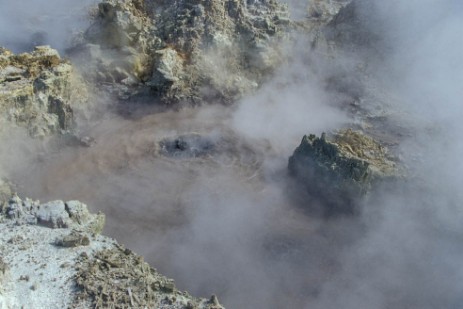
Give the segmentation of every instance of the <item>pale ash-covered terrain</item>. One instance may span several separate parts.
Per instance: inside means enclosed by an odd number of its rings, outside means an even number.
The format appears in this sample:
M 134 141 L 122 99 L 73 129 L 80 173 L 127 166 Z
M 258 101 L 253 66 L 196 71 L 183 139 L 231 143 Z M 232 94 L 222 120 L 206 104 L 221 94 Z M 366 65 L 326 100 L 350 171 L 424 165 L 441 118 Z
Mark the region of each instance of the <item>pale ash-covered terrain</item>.
M 119 307 L 148 308 L 222 308 L 214 295 L 210 300 L 198 299 L 176 289 L 173 281 L 161 275 L 144 261 L 142 257 L 123 247 L 111 238 L 99 235 L 103 228 L 105 219 L 103 214 L 89 214 L 86 205 L 76 201 L 55 201 L 41 204 L 30 199 L 22 200 L 16 194 L 3 205 L 1 220 L 1 287 L 0 304 L 1 308 L 85 308 L 89 307 L 102 308 Z
M 329 103 L 346 113 L 343 130 L 325 133 L 304 131 L 302 142 L 282 151 L 286 144 L 242 133 L 230 116 L 235 111 L 233 105 L 260 92 L 276 76 L 287 74 L 283 69 L 299 62 L 319 70 L 311 55 L 318 55 L 320 61 L 336 62 L 342 51 L 350 51 L 353 44 L 361 50 L 374 48 L 375 37 L 356 21 L 355 1 L 309 1 L 304 7 L 304 18 L 293 18 L 287 5 L 276 1 L 206 1 L 104 0 L 91 10 L 91 25 L 78 36 L 63 58 L 50 46 L 37 46 L 32 52 L 15 54 L 4 47 L 0 51 L 0 105 L 3 134 L 26 131 L 28 135 L 54 150 L 37 155 L 38 163 L 27 177 L 20 177 L 24 167 L 3 167 L 9 172 L 2 175 L 2 196 L 0 272 L 0 308 L 223 308 L 220 303 L 223 277 L 213 277 L 228 268 L 213 260 L 209 271 L 192 270 L 198 283 L 194 295 L 217 282 L 218 297 L 196 298 L 176 288 L 173 281 L 160 274 L 140 256 L 100 233 L 104 224 L 104 214 L 89 214 L 86 205 L 76 201 L 40 203 L 29 199 L 21 200 L 14 191 L 53 196 L 56 190 L 99 201 L 120 190 L 116 198 L 137 209 L 137 197 L 172 207 L 159 213 L 145 205 L 147 213 L 107 214 L 114 222 L 110 228 L 112 235 L 123 235 L 125 243 L 137 237 L 123 230 L 125 224 L 138 233 L 142 230 L 164 232 L 168 224 L 178 227 L 187 222 L 188 208 L 182 208 L 189 198 L 196 199 L 194 179 L 204 185 L 238 177 L 247 188 L 258 193 L 250 199 L 258 201 L 269 192 L 265 181 L 282 172 L 268 167 L 269 162 L 281 160 L 282 152 L 289 179 L 300 185 L 301 194 L 313 195 L 322 207 L 323 217 L 354 216 L 360 211 L 357 207 L 376 185 L 406 177 L 399 159 L 386 148 L 397 144 L 395 118 L 379 107 L 389 98 L 373 94 L 374 86 L 365 72 L 368 60 L 325 76 L 324 87 L 334 94 Z M 265 304 L 266 290 L 254 291 L 238 279 L 235 294 L 227 295 L 227 301 L 239 307 L 299 307 L 306 301 L 303 283 L 311 286 L 308 295 L 317 294 L 316 282 L 324 276 L 298 279 L 299 287 L 292 289 L 285 286 Z M 278 259 L 292 243 L 304 242 L 292 229 L 263 237 L 264 264 L 281 268 Z M 314 274 L 334 271 L 335 260 L 313 259 Z M 94 106 L 104 97 L 118 102 L 103 112 Z M 122 189 L 127 179 L 140 182 L 140 188 L 128 193 Z M 152 114 L 144 114 L 146 106 L 134 104 L 138 100 L 151 103 L 159 109 Z M 302 61 L 288 50 L 304 41 Z M 210 235 L 222 229 L 216 222 L 205 220 L 204 225 L 212 224 Z M 306 76 L 296 71 L 294 80 L 297 86 Z M 214 246 L 206 247 L 203 259 L 214 252 Z M 287 88 L 291 81 L 276 82 L 276 87 Z M 287 282 L 293 270 L 289 268 L 281 277 Z M 113 123 L 109 113 L 117 113 L 118 124 Z M 102 209 L 112 209 L 110 199 Z M 102 183 L 101 192 L 91 186 Z M 279 281 L 268 283 L 274 290 Z M 291 257 L 304 265 L 297 255 Z M 245 298 L 254 292 L 255 298 Z

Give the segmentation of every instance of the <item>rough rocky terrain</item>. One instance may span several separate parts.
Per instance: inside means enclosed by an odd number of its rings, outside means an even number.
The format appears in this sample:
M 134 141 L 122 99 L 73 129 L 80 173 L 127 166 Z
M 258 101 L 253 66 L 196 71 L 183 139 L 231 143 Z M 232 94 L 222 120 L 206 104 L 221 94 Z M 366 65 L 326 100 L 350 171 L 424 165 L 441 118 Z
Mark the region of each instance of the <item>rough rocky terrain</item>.
M 73 104 L 85 98 L 85 88 L 81 87 L 78 77 L 74 75 L 72 66 L 68 61 L 61 59 L 57 51 L 47 46 L 38 46 L 30 53 L 14 54 L 5 48 L 0 48 L 0 109 L 2 120 L 10 122 L 26 128 L 31 136 L 40 137 L 71 129 L 73 124 Z
M 294 42 L 293 32 L 302 30 L 314 42 L 323 41 L 320 27 L 330 22 L 340 9 L 347 5 L 346 1 L 311 1 L 307 9 L 307 19 L 297 22 L 291 19 L 287 6 L 275 0 L 265 1 L 226 0 L 222 1 L 103 0 L 94 12 L 93 23 L 80 39 L 80 43 L 68 51 L 74 63 L 60 57 L 57 51 L 48 46 L 39 46 L 31 53 L 14 54 L 6 49 L 0 49 L 0 111 L 7 127 L 17 125 L 26 128 L 32 137 L 42 137 L 56 133 L 66 133 L 74 127 L 74 107 L 86 99 L 88 89 L 73 69 L 74 64 L 90 83 L 95 82 L 125 99 L 140 95 L 146 95 L 166 103 L 234 103 L 245 95 L 256 91 L 288 57 L 286 48 Z M 56 201 L 44 204 L 28 199 L 22 200 L 16 195 L 9 199 L 13 191 L 9 182 L 1 179 L 0 196 L 5 201 L 0 218 L 1 239 L 0 272 L 0 308 L 34 307 L 39 308 L 93 307 L 100 308 L 222 308 L 215 296 L 208 299 L 198 299 L 176 289 L 172 280 L 160 275 L 139 256 L 118 244 L 115 240 L 99 235 L 104 226 L 104 215 L 91 215 L 84 204 L 76 201 Z M 235 161 L 237 137 L 227 138 L 191 133 L 161 140 L 155 147 L 161 155 L 174 159 L 199 158 L 205 162 L 229 155 Z M 256 165 L 252 146 L 238 146 L 243 157 L 250 157 L 250 162 L 239 158 L 242 165 Z M 92 146 L 92 141 L 77 139 L 77 145 Z M 73 142 L 76 137 L 69 135 Z
M 105 0 L 98 5 L 94 23 L 84 34 L 80 45 L 74 48 L 73 53 L 83 58 L 82 63 L 89 63 L 97 69 L 87 71 L 92 77 L 101 82 L 116 85 L 116 90 L 121 98 L 148 92 L 166 103 L 182 102 L 197 103 L 213 102 L 232 103 L 259 88 L 262 83 L 270 77 L 272 72 L 287 60 L 286 49 L 294 41 L 293 32 L 302 28 L 307 35 L 317 40 L 320 26 L 329 22 L 348 1 L 312 1 L 307 9 L 308 18 L 301 22 L 296 22 L 291 19 L 287 6 L 275 0 L 261 1 L 230 0 L 224 1 L 161 1 L 157 0 L 139 1 Z
M 97 80 L 129 86 L 133 96 L 134 88 L 148 90 L 167 103 L 178 102 L 188 102 L 197 103 L 216 101 L 230 103 L 257 88 L 267 73 L 273 70 L 281 61 L 280 46 L 290 27 L 290 20 L 287 7 L 275 1 L 244 1 L 238 0 L 220 1 L 134 1 L 106 0 L 99 4 L 94 24 L 85 32 L 82 45 L 78 46 L 74 51 L 96 65 L 95 76 Z
M 42 203 L 28 199 L 21 200 L 16 194 L 9 201 L 5 202 L 0 217 L 0 289 L 0 308 L 180 308 L 223 308 L 214 295 L 209 299 L 198 299 L 175 288 L 174 281 L 163 276 L 143 261 L 143 258 L 118 244 L 115 240 L 99 235 L 104 226 L 104 214 L 89 214 L 86 205 L 78 201 L 57 201 Z
M 395 158 L 389 155 L 386 148 L 370 137 L 358 131 L 348 129 L 334 133 L 328 138 L 324 132 L 320 138 L 314 135 L 304 136 L 300 144 L 289 159 L 288 167 L 290 174 L 300 180 L 303 186 L 312 193 L 321 196 L 328 201 L 326 214 L 345 213 L 351 213 L 355 211 L 354 206 L 357 199 L 365 195 L 373 186 L 381 181 L 386 181 L 400 176 L 400 170 Z
M 141 96 L 168 104 L 183 103 L 221 103 L 230 104 L 259 89 L 281 65 L 289 61 L 286 48 L 301 34 L 309 39 L 305 52 L 309 53 L 321 45 L 334 60 L 340 50 L 349 51 L 354 46 L 370 46 L 376 38 L 358 22 L 355 5 L 349 1 L 310 0 L 305 19 L 296 21 L 292 19 L 286 6 L 274 0 L 264 1 L 227 0 L 221 1 L 103 0 L 94 12 L 92 26 L 84 32 L 78 44 L 69 50 L 69 54 L 86 78 L 125 99 Z M 0 241 L 0 308 L 34 307 L 39 308 L 93 307 L 100 308 L 222 308 L 215 296 L 208 299 L 198 299 L 176 289 L 173 281 L 161 275 L 139 256 L 111 239 L 100 235 L 104 222 L 104 215 L 91 215 L 84 204 L 76 201 L 56 201 L 43 204 L 14 196 L 4 205 L 0 219 Z M 326 78 L 326 89 L 343 95 L 352 113 L 362 125 L 351 125 L 362 132 L 349 129 L 318 137 L 314 135 L 305 136 L 289 160 L 288 169 L 304 189 L 325 201 L 327 215 L 356 212 L 357 200 L 363 198 L 376 184 L 402 175 L 396 159 L 389 155 L 379 126 L 387 124 L 378 106 L 384 107 L 384 102 L 368 96 L 363 68 L 353 70 L 349 68 Z M 39 46 L 33 52 L 16 55 L 5 49 L 0 49 L 0 111 L 8 125 L 15 124 L 26 127 L 31 136 L 40 137 L 70 130 L 74 121 L 74 103 L 84 100 L 86 88 L 73 72 L 72 65 L 48 46 Z M 150 132 L 137 141 L 137 132 L 163 128 L 156 119 L 153 123 L 141 121 L 136 133 L 124 126 L 117 138 L 129 140 L 128 146 L 105 132 L 101 140 L 70 138 L 80 146 L 95 146 L 89 161 L 85 155 L 75 161 L 85 161 L 80 167 L 90 175 L 96 160 L 100 168 L 111 170 L 120 166 L 127 169 L 146 156 L 165 161 L 171 174 L 184 169 L 198 165 L 220 165 L 226 161 L 252 171 L 246 178 L 254 179 L 263 164 L 260 153 L 234 135 L 179 132 L 174 128 L 160 140 L 155 140 Z M 1 179 L 0 184 L 0 198 L 7 199 L 13 191 L 8 181 Z M 172 127 L 185 120 L 172 117 Z M 57 164 L 55 172 L 69 166 Z M 124 160 L 117 159 L 122 152 Z M 268 141 L 255 141 L 264 144 Z

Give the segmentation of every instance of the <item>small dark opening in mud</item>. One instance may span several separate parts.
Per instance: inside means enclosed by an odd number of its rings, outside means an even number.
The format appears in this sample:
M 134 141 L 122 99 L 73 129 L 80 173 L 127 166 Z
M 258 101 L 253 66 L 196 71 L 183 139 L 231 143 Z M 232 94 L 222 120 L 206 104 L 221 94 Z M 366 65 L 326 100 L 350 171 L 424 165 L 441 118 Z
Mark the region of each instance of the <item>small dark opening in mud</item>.
M 193 133 L 172 138 L 167 138 L 163 140 L 159 143 L 161 151 L 160 151 L 163 155 L 176 158 L 193 158 L 206 156 L 214 153 L 216 149 L 216 144 L 211 138 L 203 136 L 202 135 Z

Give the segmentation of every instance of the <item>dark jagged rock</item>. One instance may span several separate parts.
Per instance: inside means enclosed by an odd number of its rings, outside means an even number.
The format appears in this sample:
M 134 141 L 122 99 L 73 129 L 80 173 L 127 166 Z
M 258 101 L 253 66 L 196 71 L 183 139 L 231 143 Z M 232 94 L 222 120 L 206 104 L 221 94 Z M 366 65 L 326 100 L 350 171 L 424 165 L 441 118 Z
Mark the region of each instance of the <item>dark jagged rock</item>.
M 328 139 L 325 133 L 319 138 L 314 135 L 304 136 L 301 143 L 290 158 L 288 166 L 290 174 L 299 180 L 306 189 L 312 194 L 320 197 L 326 201 L 327 208 L 325 213 L 330 214 L 355 212 L 355 202 L 366 194 L 375 183 L 399 176 L 399 169 L 388 155 L 386 149 L 373 139 L 359 132 L 348 129 L 334 134 Z

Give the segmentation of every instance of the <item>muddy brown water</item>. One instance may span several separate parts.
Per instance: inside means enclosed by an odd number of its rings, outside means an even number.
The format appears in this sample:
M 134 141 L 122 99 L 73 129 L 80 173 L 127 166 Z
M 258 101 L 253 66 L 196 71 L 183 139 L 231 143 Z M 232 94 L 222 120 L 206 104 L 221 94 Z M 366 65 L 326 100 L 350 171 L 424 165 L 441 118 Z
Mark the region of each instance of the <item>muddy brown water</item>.
M 12 176 L 21 194 L 44 201 L 58 199 L 68 200 L 78 199 L 88 204 L 92 211 L 103 211 L 107 217 L 105 233 L 140 254 L 163 274 L 175 279 L 179 288 L 187 290 L 195 295 L 207 297 L 214 293 L 219 295 L 219 300 L 230 308 L 295 308 L 303 306 L 316 294 L 321 284 L 338 267 L 337 255 L 358 228 L 355 224 L 333 225 L 329 228 L 318 219 L 307 216 L 294 204 L 311 202 L 304 197 L 294 198 L 298 194 L 287 177 L 286 168 L 288 154 L 275 151 L 269 143 L 248 139 L 235 132 L 229 124 L 229 112 L 223 107 L 200 108 L 150 113 L 128 117 L 109 112 L 96 122 L 79 127 L 81 134 L 91 136 L 96 142 L 90 147 L 67 145 L 63 141 L 35 142 L 21 147 L 28 149 L 27 160 L 15 167 Z M 206 137 L 215 144 L 214 152 L 196 157 L 171 157 L 162 155 L 159 142 L 167 138 L 193 133 Z

